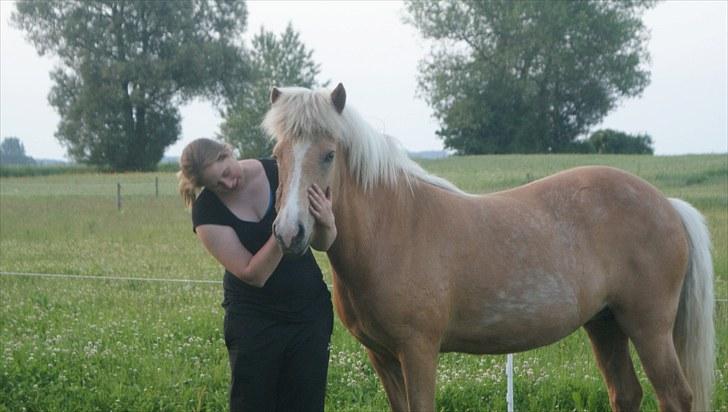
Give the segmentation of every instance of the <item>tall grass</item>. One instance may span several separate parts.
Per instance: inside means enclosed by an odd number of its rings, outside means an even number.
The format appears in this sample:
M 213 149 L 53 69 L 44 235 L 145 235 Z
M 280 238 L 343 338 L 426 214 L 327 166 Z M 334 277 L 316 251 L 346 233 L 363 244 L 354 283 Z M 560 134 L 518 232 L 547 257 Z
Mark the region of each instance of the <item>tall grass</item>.
M 0 276 L 0 411 L 132 411 L 216 411 L 225 409 L 229 374 L 222 335 L 221 287 L 217 285 Z M 0 179 L 0 271 L 177 279 L 221 280 L 221 268 L 201 247 L 191 231 L 190 217 L 177 196 L 174 174 L 160 173 L 104 174 L 89 173 Z M 713 237 L 717 297 L 728 298 L 728 156 L 566 156 L 482 156 L 423 161 L 424 167 L 472 192 L 484 193 L 511 187 L 579 164 L 605 164 L 633 171 L 667 193 L 693 203 L 707 216 Z M 581 330 L 554 345 L 515 355 L 516 411 L 609 411 L 606 391 L 594 362 L 586 335 Z M 505 357 L 443 354 L 438 369 L 437 409 L 443 411 L 505 410 Z M 333 335 L 326 408 L 330 411 L 386 411 L 387 400 L 362 347 L 337 321 Z M 717 303 L 718 367 L 714 407 L 728 412 L 728 303 Z M 641 410 L 654 411 L 658 407 L 637 359 L 633 356 L 646 394 Z M 315 254 L 330 282 L 330 269 L 324 254 Z M 122 186 L 122 210 L 116 210 L 116 183 Z M 159 178 L 159 197 L 155 197 L 155 177 Z

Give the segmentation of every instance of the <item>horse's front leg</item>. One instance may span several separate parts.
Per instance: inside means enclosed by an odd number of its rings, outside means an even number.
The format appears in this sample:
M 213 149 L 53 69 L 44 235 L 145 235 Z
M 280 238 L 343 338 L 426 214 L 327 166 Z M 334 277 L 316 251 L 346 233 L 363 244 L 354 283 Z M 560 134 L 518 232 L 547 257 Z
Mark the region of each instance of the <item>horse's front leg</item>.
M 399 360 L 395 357 L 389 354 L 378 353 L 368 348 L 367 352 L 370 360 L 382 383 L 388 398 L 392 411 L 397 412 L 407 412 L 408 410 L 404 379 L 402 373 L 402 369 Z
M 439 348 L 429 340 L 425 339 L 410 339 L 400 352 L 400 362 L 402 369 L 407 395 L 407 400 L 410 412 L 435 412 L 435 400 L 436 372 Z

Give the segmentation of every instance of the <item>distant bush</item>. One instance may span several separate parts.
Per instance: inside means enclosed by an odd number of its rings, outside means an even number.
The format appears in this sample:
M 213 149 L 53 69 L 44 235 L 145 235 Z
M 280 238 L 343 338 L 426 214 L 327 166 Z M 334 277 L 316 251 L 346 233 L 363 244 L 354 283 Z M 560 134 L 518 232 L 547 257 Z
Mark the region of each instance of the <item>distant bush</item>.
M 610 129 L 603 129 L 595 132 L 589 137 L 588 141 L 593 147 L 595 152 L 601 154 L 654 154 L 653 141 L 649 135 L 645 134 L 633 135 L 623 132 L 617 131 Z
M 157 170 L 157 171 L 162 172 L 176 172 L 180 170 L 180 168 L 179 163 L 173 162 L 163 162 L 158 165 Z

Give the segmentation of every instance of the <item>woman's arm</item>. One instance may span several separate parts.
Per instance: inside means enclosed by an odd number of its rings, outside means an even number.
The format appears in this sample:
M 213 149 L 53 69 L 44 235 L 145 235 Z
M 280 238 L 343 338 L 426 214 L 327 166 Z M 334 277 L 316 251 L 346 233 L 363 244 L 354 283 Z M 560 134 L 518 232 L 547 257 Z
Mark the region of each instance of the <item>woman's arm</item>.
M 211 255 L 217 259 L 226 269 L 244 282 L 256 287 L 262 287 L 278 265 L 282 258 L 282 252 L 273 235 L 254 256 L 243 246 L 234 230 L 228 226 L 204 224 L 196 228 L 197 235 Z
M 315 249 L 322 251 L 326 251 L 330 248 L 337 236 L 337 231 L 334 216 L 332 211 L 331 192 L 328 187 L 325 194 L 318 186 L 314 184 L 308 190 L 309 199 L 310 205 L 309 209 L 316 221 L 313 238 L 310 245 Z

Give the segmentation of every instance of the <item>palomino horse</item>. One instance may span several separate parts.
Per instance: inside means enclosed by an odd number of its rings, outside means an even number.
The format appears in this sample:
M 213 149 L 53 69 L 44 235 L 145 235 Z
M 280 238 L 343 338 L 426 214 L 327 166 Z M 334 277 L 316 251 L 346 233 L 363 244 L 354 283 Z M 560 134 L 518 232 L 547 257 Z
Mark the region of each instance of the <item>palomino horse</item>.
M 340 83 L 335 90 L 273 89 L 270 107 L 262 126 L 277 142 L 274 152 L 279 164 L 278 216 L 273 228 L 284 252 L 298 254 L 305 250 L 315 232 L 315 222 L 308 210 L 307 188 L 314 183 L 330 190 L 339 235 L 327 253 L 332 266 L 335 307 L 344 325 L 366 348 L 394 411 L 433 411 L 438 353 L 453 351 L 480 354 L 501 354 L 526 350 L 553 343 L 583 326 L 587 332 L 608 390 L 613 411 L 637 411 L 643 395 L 628 352 L 628 340 L 632 340 L 663 411 L 709 410 L 714 369 L 713 289 L 709 234 L 702 216 L 685 201 L 668 199 L 641 178 L 607 167 L 579 167 L 514 189 L 480 196 L 466 194 L 444 180 L 429 174 L 408 158 L 393 139 L 374 130 L 347 106 L 344 88 Z

